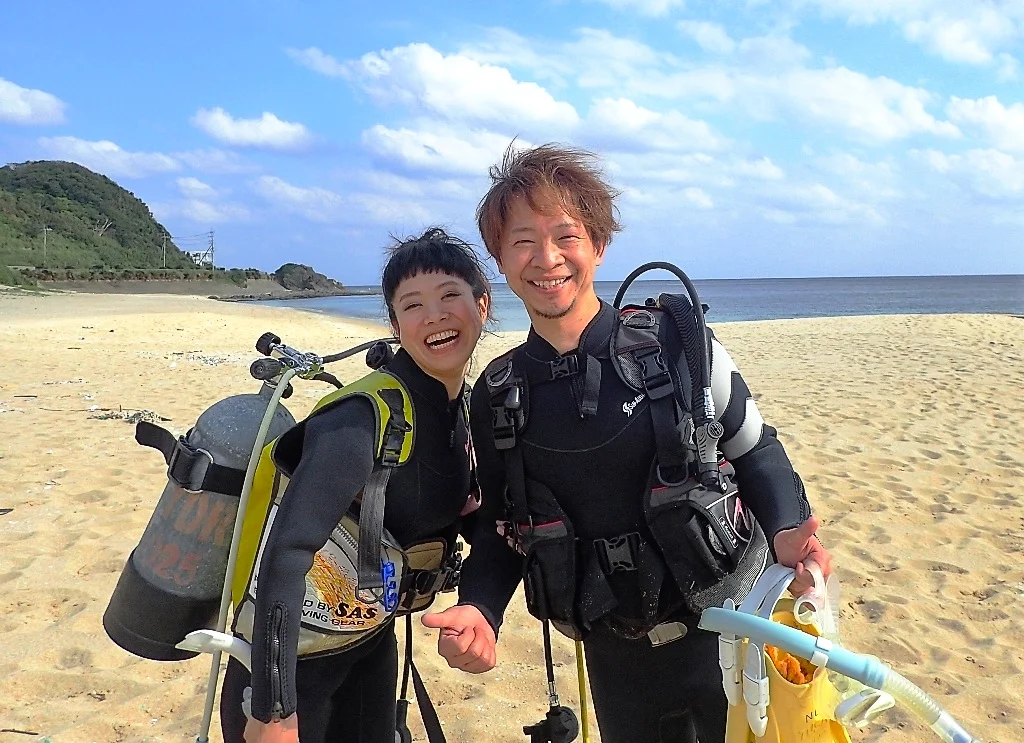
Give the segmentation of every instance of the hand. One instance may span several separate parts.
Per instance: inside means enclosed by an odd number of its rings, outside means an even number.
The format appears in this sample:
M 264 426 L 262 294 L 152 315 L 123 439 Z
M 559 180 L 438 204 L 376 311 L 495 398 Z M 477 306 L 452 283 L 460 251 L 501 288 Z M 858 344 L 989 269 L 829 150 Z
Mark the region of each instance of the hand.
M 482 673 L 490 670 L 496 665 L 496 636 L 490 624 L 477 607 L 470 605 L 457 605 L 439 613 L 423 615 L 421 621 L 424 626 L 439 629 L 438 653 L 447 660 L 449 666 L 471 673 Z
M 288 717 L 277 722 L 265 723 L 249 718 L 246 725 L 243 736 L 246 743 L 299 743 L 297 714 L 293 714 Z
M 796 528 L 786 529 L 777 533 L 773 540 L 777 560 L 780 564 L 795 569 L 795 576 L 789 590 L 795 596 L 802 595 L 814 587 L 813 578 L 806 566 L 815 561 L 820 567 L 823 575 L 826 579 L 832 572 L 830 555 L 814 534 L 820 526 L 820 520 L 813 515 Z

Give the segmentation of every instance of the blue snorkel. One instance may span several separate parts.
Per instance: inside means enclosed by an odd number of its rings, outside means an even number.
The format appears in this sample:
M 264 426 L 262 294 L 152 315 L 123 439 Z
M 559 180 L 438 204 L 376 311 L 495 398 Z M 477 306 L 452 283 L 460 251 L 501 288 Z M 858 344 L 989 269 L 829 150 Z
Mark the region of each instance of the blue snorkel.
M 750 638 L 761 644 L 770 644 L 809 661 L 816 666 L 823 667 L 858 681 L 868 687 L 886 692 L 917 715 L 946 743 L 982 743 L 970 734 L 929 696 L 918 687 L 877 659 L 845 649 L 824 637 L 817 637 L 766 618 L 728 608 L 712 608 L 704 609 L 699 624 L 699 628 L 727 635 Z

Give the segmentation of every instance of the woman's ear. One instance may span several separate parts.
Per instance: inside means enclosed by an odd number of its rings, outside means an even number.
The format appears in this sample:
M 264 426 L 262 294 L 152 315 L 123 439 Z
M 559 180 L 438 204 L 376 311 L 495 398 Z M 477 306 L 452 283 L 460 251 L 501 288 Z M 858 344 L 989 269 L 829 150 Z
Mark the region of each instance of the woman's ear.
M 490 303 L 490 294 L 484 294 L 476 300 L 482 323 L 486 323 L 489 315 Z
M 392 321 L 390 324 L 392 335 L 400 341 L 400 330 L 396 322 Z

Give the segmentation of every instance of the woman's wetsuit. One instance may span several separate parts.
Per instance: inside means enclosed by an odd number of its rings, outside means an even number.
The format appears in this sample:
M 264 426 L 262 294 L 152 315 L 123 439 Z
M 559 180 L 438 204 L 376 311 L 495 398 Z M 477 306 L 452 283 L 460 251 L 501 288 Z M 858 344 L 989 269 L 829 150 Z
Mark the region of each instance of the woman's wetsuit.
M 581 349 L 599 360 L 602 371 L 597 413 L 587 418 L 581 415 L 579 378 L 569 377 L 529 386 L 527 424 L 517 437 L 527 478 L 548 486 L 572 525 L 579 543 L 635 532 L 650 540 L 641 502 L 656 449 L 648 399 L 623 383 L 610 361 L 608 347 L 617 312 L 604 303 L 582 336 Z M 602 740 L 609 743 L 692 741 L 686 725 L 668 719 L 690 711 L 702 742 L 715 743 L 724 739 L 726 706 L 718 662 L 716 635 L 696 629 L 696 618 L 682 610 L 670 618 L 686 623 L 689 632 L 682 639 L 654 648 L 647 639 L 626 639 L 613 632 L 606 622 L 599 621 L 585 641 L 588 669 Z M 774 429 L 764 424 L 746 386 L 724 348 L 714 340 L 712 386 L 719 419 L 725 429 L 719 448 L 733 464 L 744 503 L 750 506 L 770 541 L 780 529 L 796 526 L 810 515 L 810 506 Z M 476 605 L 496 628 L 521 578 L 522 558 L 495 529 L 494 521 L 505 519 L 505 469 L 494 443 L 491 406 L 487 385 L 482 378 L 475 386 L 470 408 L 482 501 L 472 553 L 465 563 L 459 590 L 460 603 Z M 619 603 L 613 614 L 628 621 L 642 618 L 638 571 L 617 571 L 607 576 Z M 532 330 L 522 350 L 542 363 L 559 357 L 555 349 Z M 665 599 L 674 583 L 667 580 L 661 596 Z
M 241 705 L 244 687 L 252 685 L 252 717 L 267 723 L 275 712 L 281 719 L 298 711 L 300 739 L 305 743 L 342 740 L 358 743 L 393 743 L 395 732 L 397 649 L 393 623 L 369 640 L 335 655 L 296 660 L 296 651 L 305 576 L 314 558 L 363 487 L 372 470 L 377 445 L 375 411 L 366 398 L 352 397 L 306 420 L 296 467 L 282 466 L 293 472 L 265 546 L 260 571 L 253 632 L 252 677 L 238 661 L 230 661 L 222 690 L 221 721 L 225 743 L 242 743 L 246 720 Z M 413 451 L 408 463 L 394 469 L 387 484 L 384 526 L 401 546 L 439 536 L 451 539 L 456 534 L 471 485 L 468 425 L 461 400 L 449 401 L 445 385 L 424 373 L 403 349 L 384 367 L 402 381 L 412 395 L 414 430 Z M 278 642 L 283 656 L 275 668 L 267 648 Z

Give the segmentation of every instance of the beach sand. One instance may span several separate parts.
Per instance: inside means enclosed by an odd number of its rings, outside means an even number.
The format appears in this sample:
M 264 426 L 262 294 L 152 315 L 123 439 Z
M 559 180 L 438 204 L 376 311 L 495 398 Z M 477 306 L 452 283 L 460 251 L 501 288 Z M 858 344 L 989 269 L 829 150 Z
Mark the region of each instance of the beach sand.
M 714 326 L 746 377 L 766 421 L 775 426 L 805 481 L 842 583 L 841 628 L 846 646 L 882 657 L 935 698 L 976 735 L 989 742 L 1024 741 L 1024 453 L 1020 435 L 1024 413 L 1024 320 L 1005 316 L 898 316 L 735 323 Z M 111 414 L 151 410 L 175 433 L 186 431 L 205 407 L 226 396 L 259 388 L 247 372 L 257 336 L 271 329 L 295 347 L 330 354 L 373 336 L 377 328 L 293 309 L 222 303 L 194 297 L 0 293 L 0 510 L 0 558 L 0 742 L 194 741 L 202 711 L 209 656 L 175 664 L 139 660 L 116 647 L 104 634 L 100 619 L 126 558 L 138 541 L 165 484 L 165 466 L 159 454 L 134 443 L 134 426 Z M 514 599 L 501 634 L 498 668 L 482 677 L 453 672 L 435 655 L 433 635 L 416 624 L 417 661 L 451 742 L 524 741 L 521 726 L 539 721 L 547 705 L 540 626 L 526 614 L 520 594 Z M 854 739 L 860 741 L 928 741 L 937 739 L 906 712 L 894 709 Z M 555 636 L 559 690 L 567 703 L 578 708 L 572 644 Z M 286 406 L 299 418 L 329 387 L 301 381 Z M 513 333 L 484 340 L 475 368 L 523 337 Z M 331 368 L 346 381 L 366 370 L 359 357 Z M 438 608 L 454 603 L 450 593 L 436 603 Z

